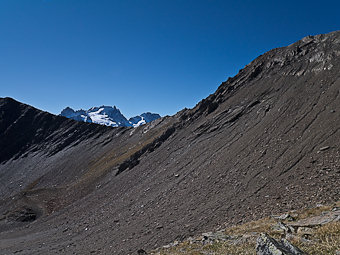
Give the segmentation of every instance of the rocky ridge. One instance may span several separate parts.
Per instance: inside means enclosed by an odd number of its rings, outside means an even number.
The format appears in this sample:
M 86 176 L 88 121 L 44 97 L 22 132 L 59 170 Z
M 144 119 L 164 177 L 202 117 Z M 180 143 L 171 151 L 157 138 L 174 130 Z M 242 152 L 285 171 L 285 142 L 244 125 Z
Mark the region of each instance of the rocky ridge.
M 340 32 L 335 32 L 324 35 L 307 37 L 289 46 L 272 50 L 255 59 L 234 77 L 221 84 L 215 93 L 200 102 L 192 109 L 185 109 L 173 116 L 161 118 L 136 128 L 128 127 L 113 128 L 75 121 L 58 116 L 54 116 L 7 98 L 0 100 L 0 128 L 1 158 L 0 162 L 1 186 L 0 214 L 4 216 L 0 222 L 0 249 L 9 254 L 19 251 L 23 254 L 70 254 L 74 253 L 135 254 L 138 250 L 148 251 L 176 240 L 181 240 L 215 228 L 223 222 L 227 226 L 249 222 L 274 214 L 279 214 L 295 209 L 337 201 L 340 193 L 340 151 L 337 142 L 340 138 L 339 108 L 340 68 Z M 34 221 L 17 221 L 12 219 L 30 216 L 33 211 L 36 216 Z

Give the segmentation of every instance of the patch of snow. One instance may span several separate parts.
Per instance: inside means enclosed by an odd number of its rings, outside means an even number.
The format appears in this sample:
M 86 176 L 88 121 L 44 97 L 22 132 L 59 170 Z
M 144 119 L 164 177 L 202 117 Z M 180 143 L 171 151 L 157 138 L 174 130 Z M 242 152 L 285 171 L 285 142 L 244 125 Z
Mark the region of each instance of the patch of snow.
M 65 108 L 60 115 L 69 118 L 79 121 L 90 122 L 102 125 L 110 126 L 115 127 L 123 126 L 128 127 L 128 126 L 137 127 L 143 125 L 156 119 L 161 117 L 160 115 L 153 113 L 148 112 L 131 118 L 128 121 L 121 112 L 114 106 L 102 106 L 100 107 L 93 107 L 86 111 L 84 110 L 79 110 L 75 111 L 69 107 Z

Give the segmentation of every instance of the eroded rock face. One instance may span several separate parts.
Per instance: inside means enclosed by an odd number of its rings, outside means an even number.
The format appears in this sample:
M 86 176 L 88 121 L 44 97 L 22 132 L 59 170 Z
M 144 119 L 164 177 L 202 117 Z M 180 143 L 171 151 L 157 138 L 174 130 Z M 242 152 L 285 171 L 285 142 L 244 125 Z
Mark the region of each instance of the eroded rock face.
M 288 241 L 285 239 L 278 241 L 265 234 L 261 234 L 257 240 L 256 249 L 256 254 L 259 255 L 302 255 L 306 254 L 298 248 L 293 245 Z

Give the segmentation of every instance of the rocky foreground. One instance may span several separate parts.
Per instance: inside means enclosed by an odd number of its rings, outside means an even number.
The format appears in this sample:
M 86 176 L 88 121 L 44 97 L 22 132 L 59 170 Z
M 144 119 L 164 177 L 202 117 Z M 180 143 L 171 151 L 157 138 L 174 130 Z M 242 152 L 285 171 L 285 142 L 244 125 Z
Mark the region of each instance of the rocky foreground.
M 318 205 L 314 208 L 297 211 L 291 211 L 281 215 L 277 215 L 244 224 L 226 228 L 221 228 L 215 231 L 204 233 L 198 236 L 188 238 L 182 241 L 177 240 L 169 244 L 148 253 L 144 250 L 145 254 L 160 255 L 177 255 L 184 254 L 207 255 L 244 254 L 269 255 L 296 255 L 313 254 L 317 255 L 322 254 L 340 254 L 340 201 L 329 206 Z

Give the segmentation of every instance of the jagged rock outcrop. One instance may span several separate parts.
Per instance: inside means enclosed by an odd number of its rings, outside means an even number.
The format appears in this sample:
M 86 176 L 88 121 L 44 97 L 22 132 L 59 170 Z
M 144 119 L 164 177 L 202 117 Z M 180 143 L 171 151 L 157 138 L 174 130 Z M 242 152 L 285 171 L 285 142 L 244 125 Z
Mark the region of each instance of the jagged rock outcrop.
M 298 248 L 290 243 L 288 240 L 284 239 L 280 241 L 278 241 L 271 237 L 265 234 L 261 234 L 259 238 L 257 239 L 256 250 L 256 254 L 259 255 L 302 255 L 306 254 Z

